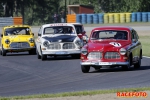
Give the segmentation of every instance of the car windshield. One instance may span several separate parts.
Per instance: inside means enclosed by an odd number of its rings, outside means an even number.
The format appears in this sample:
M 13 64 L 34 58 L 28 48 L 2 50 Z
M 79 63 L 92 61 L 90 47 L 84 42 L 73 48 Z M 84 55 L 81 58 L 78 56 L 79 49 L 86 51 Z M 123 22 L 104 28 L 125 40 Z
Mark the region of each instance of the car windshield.
M 51 27 L 46 27 L 44 30 L 43 35 L 52 34 L 75 34 L 73 27 L 69 26 L 55 26 Z
M 13 35 L 30 35 L 30 28 L 28 27 L 18 27 L 16 28 L 9 28 L 5 29 L 5 34 L 6 36 Z
M 128 32 L 127 31 L 123 31 L 109 30 L 106 30 L 102 31 L 97 31 L 93 32 L 92 37 L 91 35 L 91 39 L 97 40 L 98 39 L 103 39 L 101 40 L 110 39 L 123 40 L 127 40 L 128 38 Z

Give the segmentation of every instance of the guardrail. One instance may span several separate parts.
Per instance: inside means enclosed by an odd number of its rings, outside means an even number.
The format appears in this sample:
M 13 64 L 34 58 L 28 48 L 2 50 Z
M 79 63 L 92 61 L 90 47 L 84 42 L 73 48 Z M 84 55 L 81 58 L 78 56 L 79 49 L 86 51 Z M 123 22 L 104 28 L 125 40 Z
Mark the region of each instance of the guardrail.
M 11 25 L 15 25 L 22 24 L 23 23 L 22 18 L 23 17 L 0 17 L 0 27 Z
M 150 12 L 135 12 L 131 13 L 106 13 L 90 14 L 79 14 L 67 15 L 67 22 L 69 23 L 78 22 L 76 23 L 89 24 L 96 24 L 111 23 L 122 23 L 137 22 L 150 22 Z M 72 16 L 74 17 L 71 17 Z

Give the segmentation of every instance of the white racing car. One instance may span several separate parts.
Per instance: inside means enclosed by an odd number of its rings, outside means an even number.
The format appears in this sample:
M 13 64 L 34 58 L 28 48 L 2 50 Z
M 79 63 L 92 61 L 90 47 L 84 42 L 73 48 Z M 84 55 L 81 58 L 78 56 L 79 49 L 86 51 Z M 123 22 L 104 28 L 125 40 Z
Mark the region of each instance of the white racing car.
M 38 59 L 46 60 L 47 58 L 47 56 L 63 56 L 70 55 L 75 58 L 79 58 L 80 56 L 80 50 L 83 45 L 83 41 L 78 37 L 77 33 L 73 24 L 63 23 L 55 23 L 53 24 L 46 24 L 41 26 L 38 33 L 38 37 L 36 41 L 36 46 Z

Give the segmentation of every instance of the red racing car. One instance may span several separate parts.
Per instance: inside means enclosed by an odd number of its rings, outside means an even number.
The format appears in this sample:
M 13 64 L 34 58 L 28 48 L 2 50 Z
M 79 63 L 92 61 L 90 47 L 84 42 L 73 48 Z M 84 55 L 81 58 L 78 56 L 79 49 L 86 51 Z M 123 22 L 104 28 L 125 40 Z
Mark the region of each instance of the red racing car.
M 108 68 L 119 67 L 121 66 L 124 70 L 128 70 L 133 64 L 134 66 L 134 68 L 138 68 L 141 66 L 142 52 L 142 46 L 137 33 L 134 29 L 130 27 L 116 26 L 105 26 L 103 27 L 98 27 L 93 29 L 89 38 L 88 42 L 81 50 L 81 69 L 83 73 L 85 73 L 89 72 L 91 66 L 92 67 L 96 69 L 94 70 L 98 70 L 101 68 L 106 67 Z

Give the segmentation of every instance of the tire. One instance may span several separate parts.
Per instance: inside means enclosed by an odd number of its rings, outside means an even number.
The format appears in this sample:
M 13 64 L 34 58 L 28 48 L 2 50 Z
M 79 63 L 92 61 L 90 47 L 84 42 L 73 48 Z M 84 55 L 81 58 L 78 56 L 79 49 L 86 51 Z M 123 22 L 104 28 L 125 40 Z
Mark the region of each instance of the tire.
M 42 61 L 46 60 L 47 59 L 47 55 L 42 55 L 41 57 Z
M 128 60 L 129 64 L 127 65 L 122 66 L 122 69 L 125 70 L 129 70 L 129 69 L 131 65 L 131 55 Z
M 36 49 L 31 49 L 33 50 L 29 50 L 29 55 L 36 55 Z
M 76 54 L 72 55 L 73 58 L 76 59 L 80 59 L 80 54 Z
M 2 52 L 1 50 L 2 56 L 6 56 L 6 51 L 2 46 Z
M 83 73 L 88 73 L 90 69 L 90 66 L 87 66 L 81 65 L 81 69 Z
M 141 67 L 141 54 L 139 60 L 135 65 L 134 63 L 134 68 L 136 69 Z
M 0 50 L 0 55 L 2 55 L 2 50 Z

